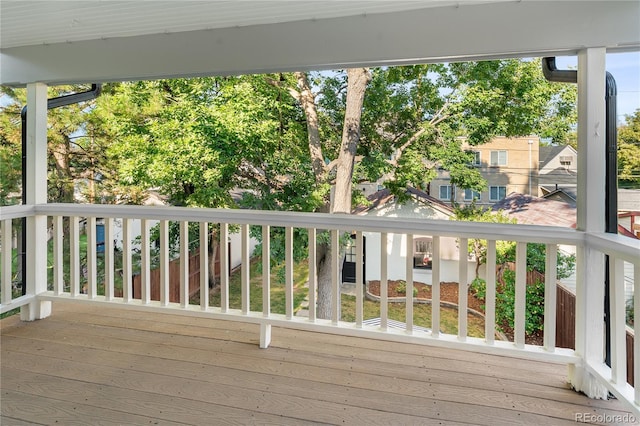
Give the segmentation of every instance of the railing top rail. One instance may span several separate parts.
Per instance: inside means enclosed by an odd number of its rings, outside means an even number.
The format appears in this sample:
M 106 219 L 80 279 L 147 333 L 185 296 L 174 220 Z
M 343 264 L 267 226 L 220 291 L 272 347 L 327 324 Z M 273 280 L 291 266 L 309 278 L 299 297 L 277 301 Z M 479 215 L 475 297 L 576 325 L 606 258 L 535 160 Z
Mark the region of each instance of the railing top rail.
M 13 219 L 32 216 L 35 214 L 35 206 L 31 205 L 14 205 L 10 206 L 4 206 L 0 207 L 0 220 L 4 220 Z
M 636 264 L 640 264 L 640 240 L 628 237 L 618 234 L 611 234 L 607 233 L 593 234 L 590 233 L 585 236 L 587 244 L 591 247 L 602 252 L 619 257 L 628 262 Z
M 503 240 L 580 245 L 584 242 L 584 233 L 572 229 L 556 227 L 529 225 L 484 223 L 406 218 L 374 217 L 338 214 L 227 209 L 192 208 L 163 206 L 99 205 L 79 204 L 43 204 L 35 206 L 35 214 L 71 216 L 103 217 L 162 220 L 281 226 L 288 226 L 301 228 L 336 229 L 347 231 L 362 231 L 417 234 L 438 236 Z

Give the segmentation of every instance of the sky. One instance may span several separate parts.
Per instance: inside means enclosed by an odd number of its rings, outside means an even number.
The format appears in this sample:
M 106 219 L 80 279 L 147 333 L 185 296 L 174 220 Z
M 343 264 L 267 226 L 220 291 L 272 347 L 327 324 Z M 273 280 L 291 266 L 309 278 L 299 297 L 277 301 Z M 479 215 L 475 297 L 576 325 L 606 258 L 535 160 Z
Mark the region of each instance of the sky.
M 618 124 L 625 123 L 625 115 L 630 115 L 640 108 L 640 52 L 631 52 L 627 53 L 608 53 L 606 59 L 606 70 L 611 73 L 616 81 L 617 93 L 617 110 Z M 577 57 L 573 56 L 571 57 L 558 57 L 556 61 L 558 69 L 577 69 Z

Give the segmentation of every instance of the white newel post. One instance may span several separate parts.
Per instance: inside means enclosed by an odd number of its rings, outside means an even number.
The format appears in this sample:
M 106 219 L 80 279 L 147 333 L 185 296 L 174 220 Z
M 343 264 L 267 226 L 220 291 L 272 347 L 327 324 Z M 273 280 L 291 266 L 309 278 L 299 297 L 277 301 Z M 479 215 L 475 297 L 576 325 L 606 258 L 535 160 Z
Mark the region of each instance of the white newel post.
M 26 169 L 27 185 L 25 189 L 26 193 L 26 203 L 30 205 L 47 203 L 47 85 L 40 83 L 32 83 L 27 85 L 27 147 L 26 152 L 27 160 Z M 34 216 L 27 218 L 26 226 L 27 240 L 26 255 L 31 265 L 25 270 L 26 294 L 35 295 L 47 291 L 47 216 Z M 21 308 L 21 320 L 26 321 L 31 321 L 49 316 L 51 312 L 51 302 L 45 301 L 35 301 Z
M 578 142 L 577 211 L 577 230 L 589 232 L 604 232 L 605 172 L 605 58 L 606 50 L 602 48 L 589 48 L 580 51 L 578 57 Z M 587 246 L 578 248 L 577 257 L 575 350 L 586 364 L 600 364 L 604 362 L 604 255 Z M 569 381 L 574 388 L 592 398 L 607 399 L 608 391 L 584 366 L 569 366 Z

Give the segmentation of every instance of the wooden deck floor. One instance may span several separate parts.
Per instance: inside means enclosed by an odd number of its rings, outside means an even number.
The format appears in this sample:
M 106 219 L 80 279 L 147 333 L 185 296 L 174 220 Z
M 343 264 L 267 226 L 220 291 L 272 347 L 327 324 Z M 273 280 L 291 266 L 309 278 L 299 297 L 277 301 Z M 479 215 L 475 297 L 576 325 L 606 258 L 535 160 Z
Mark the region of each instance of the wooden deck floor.
M 258 326 L 194 318 L 57 303 L 50 319 L 23 324 L 14 316 L 1 321 L 1 422 L 2 426 L 32 424 L 86 425 L 101 424 L 266 424 L 427 425 L 431 424 L 542 425 L 574 424 L 578 413 L 609 416 L 623 414 L 620 402 L 591 400 L 568 389 L 564 382 L 567 367 L 449 350 L 280 329 L 274 329 L 271 348 L 258 349 Z

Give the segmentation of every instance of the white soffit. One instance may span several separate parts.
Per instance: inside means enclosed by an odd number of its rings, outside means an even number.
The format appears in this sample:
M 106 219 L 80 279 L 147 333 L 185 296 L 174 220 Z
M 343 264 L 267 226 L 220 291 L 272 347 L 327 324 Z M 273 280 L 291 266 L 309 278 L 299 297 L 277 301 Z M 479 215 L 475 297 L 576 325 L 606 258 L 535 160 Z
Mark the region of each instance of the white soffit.
M 49 1 L 41 2 L 0 0 L 0 83 L 17 86 L 36 81 L 52 84 L 74 83 L 305 70 L 508 57 L 570 54 L 587 47 L 630 50 L 640 48 L 640 1 L 544 1 L 532 0 L 510 1 L 356 1 L 176 1 Z
M 89 0 L 61 1 L 1 0 L 0 5 L 0 48 L 72 42 L 76 41 L 200 30 L 238 27 L 391 12 L 474 3 L 509 1 L 513 0 L 459 1 L 427 0 L 392 1 L 374 0 L 229 0 L 225 1 L 159 0 Z

